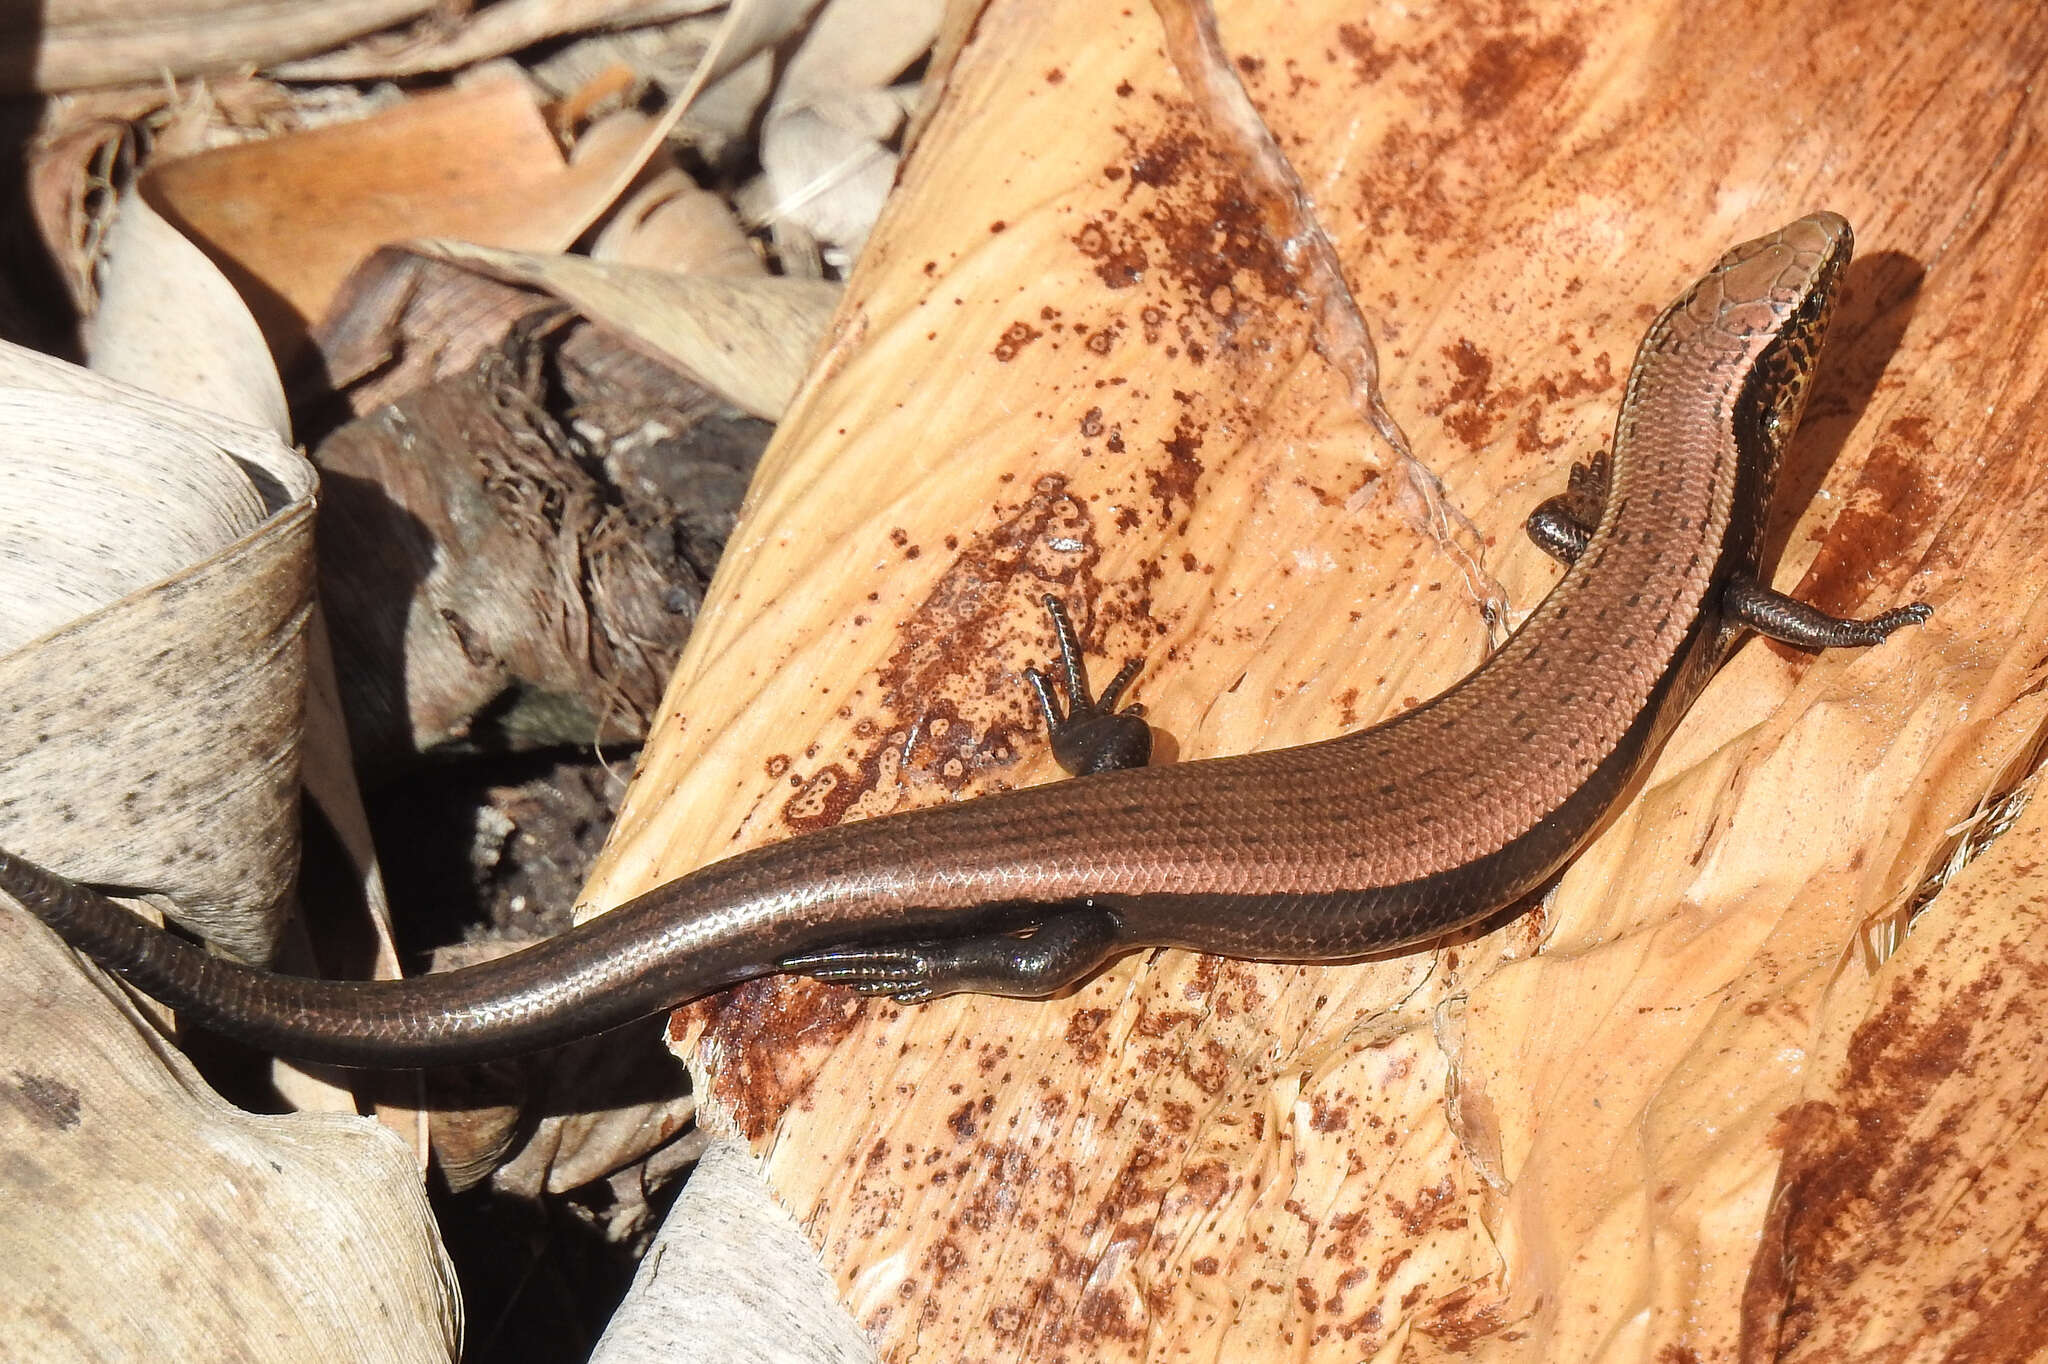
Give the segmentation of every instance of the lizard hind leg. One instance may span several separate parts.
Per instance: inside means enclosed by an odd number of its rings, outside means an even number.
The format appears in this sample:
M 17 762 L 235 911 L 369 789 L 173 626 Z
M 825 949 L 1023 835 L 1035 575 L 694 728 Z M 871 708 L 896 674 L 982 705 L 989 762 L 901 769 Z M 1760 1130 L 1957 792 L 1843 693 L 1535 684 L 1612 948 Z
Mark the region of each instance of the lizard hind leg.
M 865 995 L 888 996 L 905 1003 L 922 1002 L 948 994 L 970 992 L 1019 997 L 1041 997 L 1053 994 L 1089 975 L 1123 948 L 1118 920 L 1109 909 L 1084 905 L 1046 915 L 1027 936 L 999 932 L 891 943 L 848 944 L 788 958 L 778 963 L 779 969 L 832 983 L 846 984 Z
M 1587 464 L 1572 463 L 1566 492 L 1545 500 L 1534 509 L 1525 522 L 1525 530 L 1533 542 L 1548 555 L 1567 565 L 1577 562 L 1599 522 L 1606 499 L 1609 481 L 1609 456 L 1605 451 L 1595 454 Z

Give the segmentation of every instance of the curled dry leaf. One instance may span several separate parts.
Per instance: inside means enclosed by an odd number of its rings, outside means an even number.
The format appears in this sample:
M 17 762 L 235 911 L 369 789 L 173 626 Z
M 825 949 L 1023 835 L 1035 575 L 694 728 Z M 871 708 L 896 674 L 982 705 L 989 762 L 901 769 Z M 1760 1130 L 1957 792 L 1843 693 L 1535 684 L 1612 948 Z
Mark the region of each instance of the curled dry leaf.
M 838 285 L 814 281 L 674 274 L 572 256 L 548 256 L 497 250 L 451 241 L 418 242 L 421 252 L 484 270 L 504 280 L 545 289 L 595 322 L 675 363 L 695 382 L 743 410 L 773 421 L 780 416 L 795 392 L 841 292 Z
M 0 961 L 7 963 L 0 1024 L 11 1054 L 0 1080 L 0 1142 L 11 1211 L 0 1227 L 0 1336 L 10 1360 L 261 1358 L 279 1364 L 371 1359 L 454 1360 L 460 1348 L 461 1302 L 411 1158 L 398 1140 L 363 1118 L 328 1114 L 252 1115 L 219 1100 L 175 1051 L 152 1045 L 123 993 L 78 958 L 28 913 L 0 895 Z
M 1734 1357 L 1787 1130 L 1821 1048 L 1826 1004 L 1872 991 L 1861 933 L 1917 884 L 1962 817 L 2041 748 L 2048 479 L 2040 460 L 2038 319 L 2048 284 L 2048 185 L 2009 150 L 2042 113 L 2048 23 L 2016 3 L 1996 32 L 1933 15 L 1859 17 L 1836 40 L 1899 54 L 1897 89 L 1984 91 L 1904 121 L 1862 100 L 1859 63 L 1780 41 L 1792 12 L 1676 5 L 1618 28 L 1603 11 L 1546 3 L 1504 31 L 1470 12 L 1236 5 L 1220 15 L 1235 67 L 1299 173 L 1379 334 L 1385 402 L 1466 517 L 1512 607 L 1532 604 L 1557 578 L 1518 526 L 1608 429 L 1643 326 L 1728 246 L 1820 206 L 1845 212 L 1865 242 L 1806 421 L 1783 475 L 1781 585 L 1836 612 L 1927 597 L 1935 619 L 1873 651 L 1809 657 L 1751 642 L 1713 684 L 1632 800 L 1536 913 L 1438 950 L 1337 968 L 1248 965 L 1167 952 L 1124 959 L 1064 999 L 866 1006 L 798 981 L 756 983 L 684 1013 L 679 1038 L 702 1076 L 703 1119 L 743 1134 L 886 1357 L 1654 1359 Z M 1463 570 L 1379 482 L 1347 380 L 1313 354 L 1315 310 L 1141 12 L 1006 2 L 984 7 L 843 302 L 834 345 L 780 428 L 589 893 L 613 904 L 717 856 L 823 825 L 1051 775 L 1016 670 L 1049 654 L 1039 594 L 1068 598 L 1098 663 L 1148 653 L 1141 698 L 1182 757 L 1250 751 L 1360 727 L 1443 689 L 1483 656 L 1487 623 Z M 1971 1281 L 1938 1255 L 1905 1266 L 1918 1303 L 1961 1314 Z M 2037 1190 L 1999 1207 L 1999 1244 L 2019 1245 Z M 1742 92 L 1775 91 L 1769 118 Z
M 432 0 L 190 0 L 48 0 L 28 11 L 33 20 L 0 33 L 0 93 L 52 92 L 262 66 L 312 53 L 426 12 Z
M 140 198 L 131 194 L 121 203 L 109 240 L 101 302 L 90 328 L 89 349 L 96 372 L 205 411 L 259 425 L 288 441 L 290 428 L 282 386 L 259 329 L 239 296 L 198 248 L 168 225 Z M 330 918 L 369 927 L 375 975 L 398 973 L 376 860 L 356 781 L 329 648 L 316 611 L 307 635 L 303 732 L 296 749 L 302 784 L 348 857 L 354 881 L 323 877 L 313 903 L 363 911 Z M 275 1074 L 281 1092 L 300 1108 L 327 1106 L 353 1112 L 355 1097 L 331 1084 L 331 1075 L 297 1071 L 281 1063 Z M 283 866 L 296 865 L 296 829 L 290 841 L 274 851 Z M 304 479 L 305 462 L 293 456 L 285 465 L 291 478 Z M 218 459 L 193 461 L 192 469 L 214 469 Z M 346 959 L 359 964 L 364 953 L 350 950 Z M 136 537 L 129 554 L 148 543 Z M 305 549 L 302 533 L 294 543 L 300 553 Z
M 168 225 L 140 196 L 127 197 L 109 234 L 106 276 L 87 344 L 93 370 L 151 392 L 176 397 L 192 406 L 268 429 L 287 442 L 292 435 L 283 387 L 261 333 L 243 302 L 194 243 Z
M 514 73 L 415 98 L 366 119 L 314 128 L 155 165 L 144 176 L 140 189 L 165 218 L 201 245 L 243 293 L 276 354 L 293 358 L 311 321 L 321 317 L 347 274 L 377 248 L 406 238 L 442 233 L 503 247 L 560 250 L 576 238 L 586 222 L 611 201 L 619 178 L 639 165 L 642 120 L 600 127 L 566 164 L 526 82 Z
M 851 254 L 864 242 L 894 182 L 898 157 L 884 142 L 902 123 L 902 107 L 885 92 L 869 92 L 865 97 L 804 106 L 777 116 L 763 127 L 761 154 L 770 193 L 762 213 L 771 220 L 790 220 L 814 236 Z M 873 109 L 890 115 L 886 122 L 871 117 Z
M 358 81 L 454 70 L 535 45 L 549 39 L 594 29 L 654 24 L 718 8 L 721 0 L 500 0 L 460 15 L 460 21 L 451 23 L 448 14 L 436 14 L 409 31 L 375 34 L 342 50 L 274 67 L 274 73 L 282 79 L 301 81 Z
M 859 251 L 894 181 L 898 155 L 889 145 L 904 123 L 904 103 L 888 86 L 930 48 L 944 7 L 935 0 L 833 0 L 821 7 L 777 83 L 761 122 L 760 155 L 768 191 L 761 213 L 769 220 L 788 223 L 851 256 Z
M 724 197 L 698 187 L 690 177 L 672 165 L 650 174 L 601 228 L 589 253 L 597 261 L 658 269 L 680 275 L 728 276 L 746 278 L 767 276 L 768 271 Z
M 819 1271 L 800 1228 L 761 1185 L 745 1150 L 736 1143 L 714 1143 L 706 1150 L 657 1239 L 643 1259 L 632 1287 L 591 1357 L 591 1364 L 635 1364 L 688 1357 L 746 1360 L 777 1358 L 817 1364 L 870 1364 L 874 1351 L 858 1330 L 829 1304 L 830 1282 Z
M 12 541 L 30 552 L 5 564 L 22 578 L 0 591 L 17 622 L 0 663 L 0 843 L 85 882 L 149 888 L 171 898 L 215 939 L 256 960 L 270 956 L 296 871 L 299 747 L 305 691 L 305 628 L 312 601 L 312 468 L 269 433 L 151 396 L 17 348 L 0 349 L 0 493 Z M 31 592 L 37 580 L 51 588 L 51 604 L 36 608 Z

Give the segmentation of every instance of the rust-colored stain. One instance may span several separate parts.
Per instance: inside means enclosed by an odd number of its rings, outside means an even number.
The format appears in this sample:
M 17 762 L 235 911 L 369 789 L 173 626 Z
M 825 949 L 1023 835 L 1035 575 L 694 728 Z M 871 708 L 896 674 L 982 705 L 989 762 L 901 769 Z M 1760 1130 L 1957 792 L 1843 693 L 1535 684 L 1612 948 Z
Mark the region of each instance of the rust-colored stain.
M 1455 344 L 1442 349 L 1443 356 L 1457 377 L 1445 395 L 1426 409 L 1429 413 L 1440 417 L 1448 431 L 1469 448 L 1478 449 L 1489 440 L 1504 414 L 1490 401 L 1493 362 L 1468 338 L 1460 338 Z
M 1742 1303 L 1741 1359 L 1755 1361 L 1804 1355 L 1801 1345 L 1824 1328 L 1831 1338 L 1854 1337 L 1856 1323 L 1892 1309 L 1897 1283 L 1884 1277 L 1873 1291 L 1863 1276 L 1895 1273 L 1928 1236 L 1941 1236 L 1967 1210 L 1970 1193 L 2005 1157 L 1961 1139 L 1981 1079 L 1997 1093 L 2013 1092 L 2000 1075 L 2033 1068 L 2048 1037 L 2040 1000 L 2048 995 L 2048 968 L 2033 948 L 2013 941 L 2030 930 L 2023 924 L 1979 954 L 1975 974 L 1960 984 L 1933 981 L 1924 962 L 1901 974 L 1850 1040 L 1839 1086 L 1829 1099 L 1804 1102 L 1781 1114 L 1774 1143 L 1784 1151 L 1778 1179 Z M 2048 1242 L 2025 1237 L 1975 1260 L 1965 1276 L 1945 1285 L 1926 1284 L 1926 1303 L 1918 1317 L 1932 1340 L 1945 1339 L 1944 1359 L 1989 1361 L 2029 1357 L 2048 1336 L 2048 1297 L 2038 1290 L 2048 1267 Z M 1951 914 L 1968 915 L 1974 907 L 1968 894 L 1936 902 Z
M 1049 474 L 1002 520 L 970 538 L 948 537 L 953 561 L 919 604 L 905 615 L 898 648 L 878 671 L 879 716 L 863 717 L 855 732 L 862 746 L 802 770 L 785 755 L 770 760 L 770 772 L 792 788 L 778 813 L 792 833 L 835 826 L 885 782 L 932 781 L 955 793 L 1016 762 L 1040 742 L 1039 723 L 1020 679 L 1003 664 L 1019 632 L 1050 642 L 1040 597 L 1052 592 L 1079 613 L 1102 595 L 1093 575 L 1101 550 L 1088 505 L 1068 492 L 1065 478 Z M 889 532 L 888 540 L 908 558 L 920 551 L 900 529 Z M 1082 616 L 1084 634 L 1101 622 Z M 963 695 L 960 678 L 975 679 Z
M 1043 335 L 1042 331 L 1023 321 L 1015 321 L 1006 329 L 992 351 L 993 357 L 1000 362 L 1007 363 L 1015 359 L 1024 349 Z
M 1573 75 L 1586 56 L 1584 44 L 1575 37 L 1561 34 L 1539 39 L 1514 34 L 1486 39 L 1473 54 L 1458 90 L 1466 116 L 1476 120 L 1495 120 L 1524 101 L 1529 91 L 1555 92 Z
M 1261 333 L 1275 308 L 1293 295 L 1294 273 L 1273 247 L 1258 208 L 1244 193 L 1238 176 L 1207 142 L 1184 107 L 1161 98 L 1167 121 L 1164 129 L 1118 129 L 1128 145 L 1124 160 L 1103 168 L 1104 184 L 1121 189 L 1123 204 L 1103 207 L 1075 232 L 1071 240 L 1105 286 L 1116 291 L 1150 284 L 1158 300 L 1140 311 L 1141 328 L 1148 344 L 1163 344 L 1169 357 L 1185 354 L 1197 365 L 1206 362 L 1212 350 L 1240 345 L 1247 325 Z
M 1821 547 L 1793 595 L 1836 614 L 1859 614 L 1882 579 L 1902 575 L 1903 559 L 1941 509 L 1940 493 L 1922 473 L 1921 456 L 1931 441 L 1925 420 L 1909 417 L 1890 423 L 1871 449 L 1844 501 L 1843 509 L 1826 529 Z
M 1184 415 L 1177 423 L 1171 436 L 1160 443 L 1168 458 L 1163 465 L 1155 465 L 1146 471 L 1148 490 L 1157 507 L 1161 525 L 1169 527 L 1184 526 L 1193 509 L 1198 482 L 1203 472 L 1203 465 L 1197 454 L 1202 444 L 1201 426 Z
M 1598 352 L 1585 362 L 1585 368 L 1540 377 L 1527 386 L 1495 385 L 1493 361 L 1474 341 L 1463 337 L 1439 351 L 1453 377 L 1445 392 L 1422 409 L 1440 420 L 1446 433 L 1465 447 L 1477 451 L 1493 440 L 1510 417 L 1515 418 L 1515 445 L 1523 453 L 1545 453 L 1557 450 L 1563 441 L 1543 435 L 1543 417 L 1551 407 L 1617 388 L 1620 381 L 1609 353 Z M 1572 347 L 1560 347 L 1561 354 L 1572 355 Z
M 1085 224 L 1072 239 L 1077 250 L 1095 263 L 1095 273 L 1102 284 L 1109 289 L 1126 289 L 1144 280 L 1147 259 L 1142 245 L 1120 233 L 1114 234 L 1115 214 L 1107 211 L 1103 218 Z
M 697 1018 L 705 1023 L 700 1052 L 718 1076 L 719 1092 L 737 1129 L 751 1142 L 763 1139 L 788 1109 L 801 1101 L 815 1080 L 812 1050 L 829 1048 L 849 1035 L 859 1010 L 847 993 L 795 977 L 773 977 L 751 982 L 684 1007 L 670 1017 L 670 1037 L 678 1036 Z

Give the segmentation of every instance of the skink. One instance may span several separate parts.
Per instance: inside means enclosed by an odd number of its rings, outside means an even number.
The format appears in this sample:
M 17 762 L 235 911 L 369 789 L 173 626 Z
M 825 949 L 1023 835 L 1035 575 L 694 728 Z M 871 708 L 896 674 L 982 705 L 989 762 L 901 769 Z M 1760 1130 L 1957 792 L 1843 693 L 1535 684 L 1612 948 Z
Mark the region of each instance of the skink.
M 1394 719 L 1342 737 L 1282 750 L 1154 767 L 1136 766 L 840 826 L 741 854 L 669 882 L 559 937 L 486 965 L 405 981 L 319 981 L 276 974 L 213 956 L 147 924 L 99 894 L 0 852 L 0 886 L 89 955 L 196 1022 L 288 1055 L 349 1065 L 410 1067 L 474 1061 L 585 1036 L 757 976 L 791 970 L 910 1000 L 962 989 L 1047 995 L 1135 947 L 1170 946 L 1257 960 L 1336 961 L 1422 944 L 1488 915 L 1542 887 L 1587 841 L 1747 630 L 1808 648 L 1873 644 L 1930 613 L 1920 602 L 1861 621 L 1834 617 L 1770 590 L 1760 579 L 1762 540 L 1780 456 L 1797 422 L 1853 237 L 1845 219 L 1822 211 L 1733 249 L 1653 323 L 1629 374 L 1611 449 L 1531 517 L 1530 532 L 1568 571 L 1500 650 L 1446 692 Z M 1079 682 L 1070 631 L 1056 612 L 1068 668 L 1069 715 L 1034 676 L 1058 748 L 1109 748 L 1144 761 L 1110 695 L 1093 703 Z

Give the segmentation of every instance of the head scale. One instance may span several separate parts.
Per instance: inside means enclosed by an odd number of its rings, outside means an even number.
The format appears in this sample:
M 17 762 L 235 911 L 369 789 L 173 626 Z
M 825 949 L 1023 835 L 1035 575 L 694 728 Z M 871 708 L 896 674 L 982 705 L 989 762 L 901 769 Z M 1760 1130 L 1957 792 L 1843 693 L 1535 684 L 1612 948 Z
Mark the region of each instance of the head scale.
M 1761 442 L 1760 485 L 1751 491 L 1760 503 L 1768 500 L 1784 450 L 1804 412 L 1841 279 L 1854 248 L 1850 225 L 1837 214 L 1822 212 L 1802 218 L 1775 233 L 1732 249 L 1715 268 L 1728 284 L 1730 309 L 1744 308 L 1764 344 L 1744 386 L 1738 410 L 1743 436 Z M 1743 300 L 1737 290 L 1748 289 L 1750 296 Z

